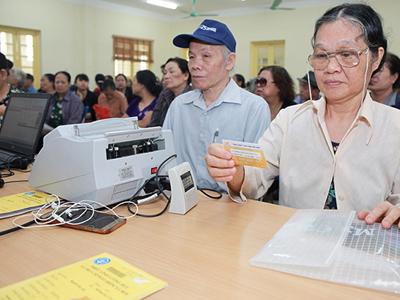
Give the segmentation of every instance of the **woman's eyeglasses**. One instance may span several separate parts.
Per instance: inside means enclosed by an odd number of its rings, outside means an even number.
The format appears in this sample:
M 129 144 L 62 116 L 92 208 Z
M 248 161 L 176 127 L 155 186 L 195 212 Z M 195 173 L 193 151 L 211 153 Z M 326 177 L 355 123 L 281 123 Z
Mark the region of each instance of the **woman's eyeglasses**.
M 331 57 L 335 57 L 336 61 L 343 67 L 350 68 L 354 67 L 358 65 L 360 61 L 360 54 L 368 52 L 369 48 L 367 48 L 360 50 L 348 49 L 350 50 L 341 50 L 333 52 L 321 52 L 308 56 L 308 60 L 311 66 L 316 70 L 324 70 L 328 65 Z
M 262 77 L 258 78 L 256 78 L 255 83 L 256 86 L 264 87 L 269 83 L 275 83 L 272 81 L 266 81 L 268 80 Z

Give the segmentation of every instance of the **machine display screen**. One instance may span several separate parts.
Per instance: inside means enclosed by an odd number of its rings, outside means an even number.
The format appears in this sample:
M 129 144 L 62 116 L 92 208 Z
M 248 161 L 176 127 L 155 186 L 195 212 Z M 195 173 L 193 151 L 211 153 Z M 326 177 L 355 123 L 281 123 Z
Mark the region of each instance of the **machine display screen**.
M 188 171 L 186 172 L 180 176 L 184 187 L 185 192 L 186 192 L 194 187 L 194 184 L 192 176 L 190 171 Z

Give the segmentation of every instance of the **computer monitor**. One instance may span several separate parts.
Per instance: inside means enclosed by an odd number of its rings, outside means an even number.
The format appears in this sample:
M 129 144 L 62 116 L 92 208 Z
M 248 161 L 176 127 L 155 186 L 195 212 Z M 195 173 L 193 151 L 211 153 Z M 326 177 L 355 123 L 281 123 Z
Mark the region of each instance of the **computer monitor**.
M 39 93 L 16 93 L 11 95 L 5 114 L 3 118 L 0 133 L 0 149 L 30 158 L 34 156 L 36 149 L 48 111 L 50 101 L 49 100 L 51 95 Z

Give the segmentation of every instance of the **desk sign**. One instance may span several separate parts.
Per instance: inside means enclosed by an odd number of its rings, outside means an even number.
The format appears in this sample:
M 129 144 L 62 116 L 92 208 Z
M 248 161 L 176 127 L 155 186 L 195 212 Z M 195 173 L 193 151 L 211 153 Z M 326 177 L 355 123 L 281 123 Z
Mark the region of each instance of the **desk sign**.
M 43 299 L 58 299 L 62 300 L 79 299 L 113 300 L 134 299 L 141 299 L 163 288 L 167 285 L 164 281 L 150 275 L 139 269 L 116 257 L 107 253 L 103 253 L 96 256 L 49 272 L 0 289 L 0 299 L 36 300 Z

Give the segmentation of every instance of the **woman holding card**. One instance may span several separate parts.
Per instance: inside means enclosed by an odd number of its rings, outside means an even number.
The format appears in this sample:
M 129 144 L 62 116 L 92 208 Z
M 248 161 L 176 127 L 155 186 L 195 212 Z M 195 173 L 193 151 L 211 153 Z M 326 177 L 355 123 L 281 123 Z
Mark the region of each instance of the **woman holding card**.
M 379 15 L 369 5 L 359 4 L 343 4 L 328 10 L 316 23 L 312 42 L 313 52 L 309 57 L 309 61 L 315 72 L 317 83 L 324 95 L 321 99 L 290 107 L 280 112 L 259 141 L 269 165 L 263 169 L 234 164 L 231 152 L 224 150 L 223 145 L 211 144 L 206 159 L 209 173 L 215 180 L 227 182 L 232 199 L 242 202 L 246 197 L 257 199 L 267 191 L 275 176 L 280 175 L 280 204 L 297 208 L 320 208 L 348 210 L 357 210 L 359 218 L 369 223 L 380 222 L 386 229 L 399 221 L 400 213 L 400 111 L 373 101 L 367 92 L 367 87 L 372 75 L 382 67 L 387 45 Z

